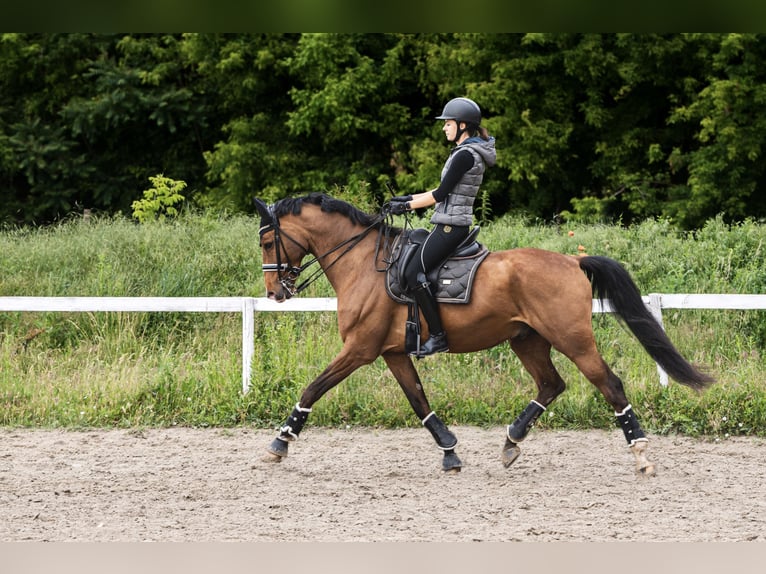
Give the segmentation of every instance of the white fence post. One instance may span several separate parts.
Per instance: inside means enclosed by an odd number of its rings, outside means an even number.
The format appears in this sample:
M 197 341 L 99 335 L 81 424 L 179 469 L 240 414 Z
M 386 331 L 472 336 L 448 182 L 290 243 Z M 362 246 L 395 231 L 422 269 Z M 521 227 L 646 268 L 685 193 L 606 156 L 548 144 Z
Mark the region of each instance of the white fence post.
M 246 395 L 249 391 L 251 382 L 252 362 L 254 351 L 254 302 L 253 298 L 247 297 L 242 300 L 242 393 Z
M 664 326 L 662 316 L 662 294 L 653 293 L 649 295 L 649 299 L 648 306 L 652 314 L 664 331 Z M 665 387 L 668 386 L 669 381 L 668 374 L 657 364 L 657 369 L 659 376 L 661 386 Z

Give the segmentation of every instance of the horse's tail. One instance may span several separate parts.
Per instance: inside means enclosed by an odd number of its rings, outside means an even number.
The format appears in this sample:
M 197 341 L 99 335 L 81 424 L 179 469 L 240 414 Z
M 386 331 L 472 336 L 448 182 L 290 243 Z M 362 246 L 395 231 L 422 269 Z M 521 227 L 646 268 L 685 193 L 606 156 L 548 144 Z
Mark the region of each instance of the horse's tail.
M 592 285 L 593 294 L 601 301 L 608 299 L 612 308 L 624 321 L 651 357 L 674 379 L 678 382 L 698 390 L 702 390 L 715 381 L 712 377 L 701 371 L 684 359 L 669 339 L 662 327 L 647 308 L 636 285 L 627 271 L 616 261 L 608 257 L 594 256 L 584 256 L 579 259 L 580 268 L 584 271 Z

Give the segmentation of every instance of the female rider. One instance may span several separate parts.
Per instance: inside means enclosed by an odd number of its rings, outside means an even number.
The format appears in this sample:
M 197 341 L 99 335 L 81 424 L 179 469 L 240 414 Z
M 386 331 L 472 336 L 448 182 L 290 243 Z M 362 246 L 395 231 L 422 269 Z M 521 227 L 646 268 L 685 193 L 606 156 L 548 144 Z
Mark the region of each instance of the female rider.
M 455 143 L 442 170 L 440 184 L 436 189 L 418 194 L 392 197 L 389 210 L 393 214 L 401 214 L 409 210 L 424 208 L 435 204 L 435 209 L 430 221 L 434 226 L 404 271 L 404 276 L 411 294 L 420 308 L 429 326 L 429 339 L 414 354 L 420 357 L 450 350 L 441 320 L 437 303 L 426 278 L 429 272 L 448 258 L 469 234 L 473 220 L 473 205 L 483 178 L 485 168 L 496 163 L 495 139 L 481 126 L 481 110 L 473 100 L 461 97 L 450 100 L 436 119 L 444 120 L 443 131 L 448 141 Z

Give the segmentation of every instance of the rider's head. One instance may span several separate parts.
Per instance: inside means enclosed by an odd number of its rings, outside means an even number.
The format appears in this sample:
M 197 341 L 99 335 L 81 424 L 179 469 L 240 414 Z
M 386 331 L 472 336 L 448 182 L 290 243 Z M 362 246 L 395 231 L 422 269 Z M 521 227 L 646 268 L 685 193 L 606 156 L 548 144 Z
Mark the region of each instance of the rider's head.
M 456 124 L 457 128 L 455 135 L 450 141 L 459 141 L 464 132 L 470 136 L 475 135 L 479 129 L 481 121 L 481 111 L 479 107 L 473 100 L 463 97 L 459 97 L 451 100 L 445 105 L 441 115 L 436 117 L 436 119 L 443 120 L 454 120 Z

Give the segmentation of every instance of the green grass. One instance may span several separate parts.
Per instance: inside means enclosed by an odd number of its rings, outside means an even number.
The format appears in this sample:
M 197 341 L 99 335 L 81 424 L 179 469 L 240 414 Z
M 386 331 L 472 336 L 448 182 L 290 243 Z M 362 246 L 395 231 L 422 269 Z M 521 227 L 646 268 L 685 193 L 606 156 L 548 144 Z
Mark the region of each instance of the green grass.
M 156 426 L 275 426 L 282 423 L 303 390 L 341 348 L 333 313 L 257 313 L 251 391 L 241 394 L 241 317 L 237 314 L 151 313 L 18 313 L 0 313 L 0 425 L 73 428 Z M 0 295 L 67 296 L 263 296 L 257 233 L 258 221 L 244 216 L 218 217 L 186 213 L 181 219 L 139 225 L 122 218 L 98 219 L 89 223 L 74 220 L 46 229 L 0 231 Z M 702 396 L 674 383 L 660 387 L 654 362 L 612 316 L 594 315 L 594 332 L 606 360 L 624 381 L 629 398 L 648 432 L 711 436 L 766 435 L 766 366 L 763 359 L 766 325 L 762 311 L 667 310 L 663 320 L 670 337 L 687 358 L 710 369 L 720 382 Z M 731 227 L 716 219 L 694 234 L 679 233 L 667 221 L 649 221 L 629 228 L 601 225 L 552 226 L 508 217 L 483 228 L 480 239 L 494 250 L 532 245 L 561 252 L 607 255 L 622 261 L 644 293 L 766 293 L 765 227 L 752 221 Z M 534 384 L 506 344 L 484 352 L 461 356 L 441 355 L 416 364 L 433 407 L 448 424 L 492 425 L 509 423 L 534 395 Z M 314 406 L 310 425 L 399 427 L 420 425 L 382 359 L 356 372 Z M 539 427 L 555 429 L 614 428 L 613 414 L 603 398 L 565 358 L 554 354 L 554 360 L 569 388 L 540 419 Z M 304 296 L 334 296 L 326 280 L 314 283 Z

